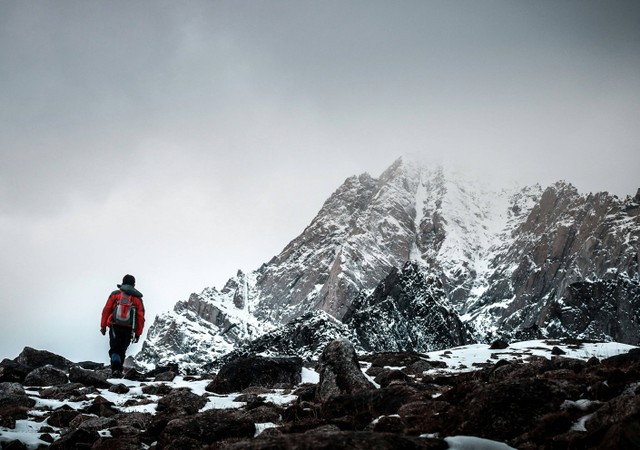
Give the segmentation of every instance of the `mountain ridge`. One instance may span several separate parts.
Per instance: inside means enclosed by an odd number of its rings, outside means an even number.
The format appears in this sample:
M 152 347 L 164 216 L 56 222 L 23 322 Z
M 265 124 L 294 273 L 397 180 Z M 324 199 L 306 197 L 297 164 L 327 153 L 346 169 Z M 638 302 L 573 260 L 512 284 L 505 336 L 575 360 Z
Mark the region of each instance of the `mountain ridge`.
M 400 327 L 390 323 L 378 322 L 371 305 L 394 304 L 399 299 L 370 298 L 393 273 L 401 273 L 409 262 L 419 279 L 439 283 L 438 303 L 445 313 L 438 315 L 446 323 L 460 322 L 462 326 L 436 327 L 438 335 L 425 340 L 433 345 L 458 345 L 532 333 L 537 337 L 596 336 L 637 345 L 640 326 L 636 317 L 628 316 L 640 303 L 638 243 L 640 239 L 640 193 L 622 200 L 605 193 L 582 195 L 571 184 L 561 181 L 543 189 L 540 185 L 495 187 L 495 182 L 474 179 L 442 167 L 427 167 L 415 161 L 399 158 L 376 179 L 366 173 L 348 178 L 326 201 L 308 226 L 277 255 L 255 271 L 237 274 L 220 291 L 209 287 L 200 294 L 192 294 L 182 310 L 158 316 L 135 362 L 149 365 L 168 360 L 197 367 L 195 351 L 212 361 L 268 333 L 283 333 L 273 342 L 285 340 L 287 324 L 315 311 L 322 311 L 345 323 L 355 316 L 374 330 L 350 330 L 366 343 L 388 341 L 409 342 L 391 334 L 373 340 L 365 334 Z M 579 308 L 588 292 L 599 293 L 599 309 L 612 310 L 603 323 L 594 322 L 592 311 Z M 157 336 L 172 335 L 171 342 L 193 342 L 166 352 Z M 437 314 L 390 314 L 384 320 L 424 317 L 432 321 Z M 194 330 L 189 334 L 176 324 L 188 316 Z M 617 320 L 629 325 L 625 331 L 610 324 Z M 370 308 L 369 319 L 355 309 Z M 409 292 L 409 286 L 399 285 L 393 289 Z M 596 283 L 594 289 L 574 283 Z M 605 288 L 597 284 L 606 280 L 610 284 Z M 580 316 L 571 320 L 569 311 Z

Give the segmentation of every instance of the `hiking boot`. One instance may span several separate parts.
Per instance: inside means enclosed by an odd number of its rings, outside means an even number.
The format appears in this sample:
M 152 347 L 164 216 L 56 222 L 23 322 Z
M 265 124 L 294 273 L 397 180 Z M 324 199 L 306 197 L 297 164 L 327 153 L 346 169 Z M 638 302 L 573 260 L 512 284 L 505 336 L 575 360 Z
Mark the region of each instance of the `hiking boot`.
M 123 378 L 123 372 L 120 370 L 112 370 L 112 378 Z

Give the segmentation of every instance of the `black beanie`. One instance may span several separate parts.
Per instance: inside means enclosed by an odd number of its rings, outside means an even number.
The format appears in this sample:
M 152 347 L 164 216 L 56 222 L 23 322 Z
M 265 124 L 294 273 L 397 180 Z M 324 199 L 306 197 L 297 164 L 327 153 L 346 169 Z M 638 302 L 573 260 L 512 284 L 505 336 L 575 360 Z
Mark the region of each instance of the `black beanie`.
M 123 277 L 123 279 L 122 284 L 125 285 L 135 286 L 135 280 L 134 276 L 128 274 Z

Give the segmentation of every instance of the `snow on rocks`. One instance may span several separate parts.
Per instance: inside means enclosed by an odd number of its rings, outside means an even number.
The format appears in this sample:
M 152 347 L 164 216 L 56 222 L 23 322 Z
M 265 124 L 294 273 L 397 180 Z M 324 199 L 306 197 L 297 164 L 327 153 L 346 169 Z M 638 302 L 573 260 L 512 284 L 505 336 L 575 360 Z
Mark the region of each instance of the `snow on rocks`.
M 15 442 L 18 448 L 75 448 L 81 446 L 96 448 L 201 448 L 211 444 L 223 449 L 248 448 L 252 449 L 285 448 L 292 444 L 315 449 L 350 447 L 355 449 L 386 448 L 437 448 L 502 450 L 511 448 L 532 449 L 553 441 L 560 447 L 627 448 L 640 405 L 635 396 L 639 383 L 640 349 L 620 344 L 573 341 L 529 341 L 492 349 L 488 346 L 465 346 L 431 353 L 403 352 L 363 355 L 347 352 L 348 344 L 342 340 L 329 345 L 345 351 L 335 351 L 369 374 L 394 374 L 377 386 L 340 392 L 325 399 L 316 395 L 328 379 L 309 367 L 301 367 L 295 382 L 300 384 L 287 388 L 253 385 L 236 392 L 215 394 L 206 390 L 217 374 L 205 376 L 174 376 L 171 381 L 154 381 L 158 373 L 141 374 L 130 370 L 131 379 L 106 378 L 109 388 L 69 381 L 59 385 L 23 387 L 22 381 L 0 381 L 0 444 L 3 448 Z M 345 365 L 333 364 L 334 378 L 344 377 Z M 561 349 L 564 355 L 554 356 L 554 348 Z M 0 368 L 9 364 L 5 359 Z

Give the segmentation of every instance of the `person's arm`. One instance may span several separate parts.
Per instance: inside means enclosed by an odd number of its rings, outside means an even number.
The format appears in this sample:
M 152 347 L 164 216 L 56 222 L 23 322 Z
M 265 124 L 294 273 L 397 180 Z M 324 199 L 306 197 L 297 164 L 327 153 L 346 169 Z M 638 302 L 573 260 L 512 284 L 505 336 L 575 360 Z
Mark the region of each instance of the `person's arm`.
M 144 305 L 141 299 L 137 299 L 136 312 L 136 320 L 134 333 L 137 339 L 141 336 L 144 328 L 145 320 L 145 314 Z
M 106 333 L 106 327 L 109 326 L 111 317 L 115 306 L 115 299 L 113 294 L 109 296 L 109 297 L 103 309 L 101 317 L 101 330 L 100 330 L 103 335 Z

